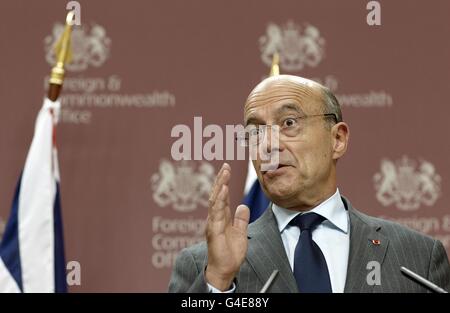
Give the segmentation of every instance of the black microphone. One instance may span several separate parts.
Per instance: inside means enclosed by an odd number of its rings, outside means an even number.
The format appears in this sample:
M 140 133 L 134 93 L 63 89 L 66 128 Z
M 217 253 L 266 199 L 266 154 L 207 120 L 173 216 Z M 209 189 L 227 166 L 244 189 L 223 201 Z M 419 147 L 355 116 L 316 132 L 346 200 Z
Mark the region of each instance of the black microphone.
M 448 293 L 447 291 L 428 280 L 417 274 L 406 268 L 402 266 L 400 269 L 402 273 L 406 275 L 409 278 L 423 285 L 432 291 L 436 293 Z

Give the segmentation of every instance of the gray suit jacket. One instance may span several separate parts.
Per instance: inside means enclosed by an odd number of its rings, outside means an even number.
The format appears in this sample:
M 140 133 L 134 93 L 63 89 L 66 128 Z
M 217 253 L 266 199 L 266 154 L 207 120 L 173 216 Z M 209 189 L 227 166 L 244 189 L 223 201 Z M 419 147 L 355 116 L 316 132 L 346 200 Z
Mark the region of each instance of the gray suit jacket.
M 427 292 L 428 290 L 403 275 L 400 271 L 400 267 L 404 266 L 433 282 L 446 290 L 450 290 L 450 268 L 446 252 L 441 242 L 432 238 L 395 223 L 366 215 L 353 208 L 347 199 L 342 198 L 349 213 L 350 223 L 350 247 L 345 292 Z M 249 244 L 247 255 L 236 278 L 236 293 L 258 292 L 274 270 L 280 270 L 268 292 L 299 292 L 285 251 L 273 212 L 270 207 L 258 220 L 249 225 L 248 232 Z M 203 242 L 182 250 L 176 260 L 169 286 L 169 292 L 208 292 L 207 285 L 205 281 L 204 272 L 207 262 L 207 244 Z M 367 264 L 372 261 L 380 262 L 381 280 L 379 285 L 369 285 L 366 278 L 373 268 L 367 269 Z M 380 245 L 373 244 L 372 240 L 380 240 Z

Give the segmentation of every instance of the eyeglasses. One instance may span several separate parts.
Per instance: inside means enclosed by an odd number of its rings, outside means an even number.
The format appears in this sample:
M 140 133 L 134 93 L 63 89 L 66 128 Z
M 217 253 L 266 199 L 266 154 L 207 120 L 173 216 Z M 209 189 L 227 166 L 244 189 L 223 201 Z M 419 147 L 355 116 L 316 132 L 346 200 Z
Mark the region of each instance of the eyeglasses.
M 289 116 L 282 119 L 274 125 L 248 125 L 245 130 L 237 134 L 236 141 L 240 143 L 240 145 L 245 147 L 259 145 L 263 141 L 266 136 L 268 127 L 269 129 L 270 127 L 272 136 L 280 135 L 280 139 L 284 139 L 293 138 L 299 135 L 304 127 L 305 126 L 302 120 L 315 117 L 320 117 L 333 118 L 334 122 L 338 123 L 339 120 L 337 114 L 333 113 L 326 113 L 324 114 L 307 115 L 297 116 Z

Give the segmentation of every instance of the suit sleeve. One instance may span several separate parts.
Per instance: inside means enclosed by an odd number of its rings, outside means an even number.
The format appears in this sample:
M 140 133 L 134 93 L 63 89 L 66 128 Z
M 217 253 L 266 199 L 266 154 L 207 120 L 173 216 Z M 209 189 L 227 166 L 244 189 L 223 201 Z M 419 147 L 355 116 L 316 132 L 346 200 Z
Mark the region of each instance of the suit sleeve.
M 197 266 L 197 264 L 192 253 L 187 249 L 183 249 L 179 254 L 176 259 L 169 285 L 169 293 L 207 293 L 209 290 L 205 279 L 204 272 L 204 266 Z
M 442 244 L 439 240 L 435 240 L 434 245 L 432 250 L 430 264 L 428 274 L 428 279 L 440 287 L 450 292 L 450 267 L 449 262 L 446 251 Z

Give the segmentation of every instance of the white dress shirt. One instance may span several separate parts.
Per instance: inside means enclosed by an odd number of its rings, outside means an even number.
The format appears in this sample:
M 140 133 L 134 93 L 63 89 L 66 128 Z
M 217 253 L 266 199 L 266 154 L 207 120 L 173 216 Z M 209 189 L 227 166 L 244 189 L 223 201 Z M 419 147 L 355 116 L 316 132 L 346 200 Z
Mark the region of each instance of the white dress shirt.
M 312 231 L 312 239 L 319 247 L 324 255 L 328 268 L 333 293 L 343 293 L 346 280 L 349 251 L 349 235 L 350 231 L 349 226 L 349 217 L 342 200 L 338 188 L 333 195 L 313 209 L 303 213 L 282 208 L 274 204 L 271 206 L 276 219 L 284 247 L 292 270 L 294 267 L 294 260 L 295 250 L 300 234 L 300 229 L 296 226 L 290 226 L 289 223 L 293 218 L 299 214 L 306 214 L 314 212 L 326 218 L 326 219 Z M 209 292 L 217 293 L 222 292 L 211 285 L 207 283 Z M 230 293 L 234 292 L 236 287 L 233 282 L 231 289 L 225 292 Z
M 338 189 L 335 194 L 314 208 L 302 214 L 307 214 L 310 212 L 314 212 L 326 218 L 326 219 L 312 231 L 312 239 L 319 247 L 324 255 L 328 268 L 332 290 L 335 293 L 343 293 L 346 280 L 349 251 L 349 218 Z M 300 234 L 300 229 L 296 226 L 290 226 L 289 222 L 301 212 L 285 209 L 273 204 L 272 208 L 275 216 L 287 256 L 292 270 L 294 267 L 294 260 L 295 250 Z

